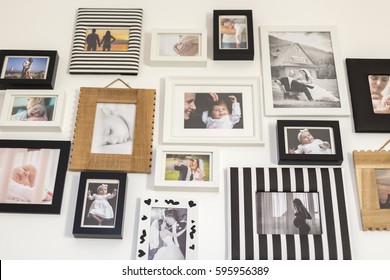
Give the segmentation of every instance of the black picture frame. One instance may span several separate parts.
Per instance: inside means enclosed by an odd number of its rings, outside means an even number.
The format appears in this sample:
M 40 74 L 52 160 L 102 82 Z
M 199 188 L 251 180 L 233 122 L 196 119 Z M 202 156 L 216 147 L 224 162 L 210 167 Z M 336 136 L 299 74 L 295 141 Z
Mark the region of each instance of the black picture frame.
M 355 132 L 368 133 L 383 133 L 390 132 L 390 114 L 376 114 L 373 109 L 368 78 L 369 75 L 390 75 L 390 59 L 371 59 L 347 58 L 346 63 L 353 113 Z
M 57 68 L 59 57 L 57 51 L 45 50 L 0 50 L 0 89 L 54 89 Z M 45 70 L 43 72 L 41 68 L 37 68 L 39 72 L 35 72 L 36 76 L 40 75 L 44 75 L 44 78 L 5 78 L 7 69 L 6 68 L 10 59 L 19 60 L 26 60 L 29 58 L 35 58 L 43 60 L 47 58 L 46 64 L 44 65 Z M 14 75 L 18 75 L 18 71 L 23 72 L 23 65 L 18 66 L 13 70 L 13 65 L 11 65 L 11 71 L 15 71 Z M 35 63 L 35 65 L 43 66 L 43 62 L 41 60 L 40 64 Z M 33 61 L 32 67 L 34 67 L 34 62 Z
M 79 238 L 93 238 L 116 239 L 122 239 L 122 231 L 126 185 L 127 173 L 99 172 L 81 172 L 77 199 L 73 230 L 74 237 Z M 109 203 L 113 210 L 113 218 L 104 220 L 101 224 L 96 224 L 93 217 L 90 217 L 88 211 L 90 210 L 91 202 L 88 198 L 88 190 L 92 190 L 94 186 L 105 183 L 108 185 L 107 188 L 111 193 L 113 189 L 117 187 L 117 194 L 111 199 L 105 201 Z
M 213 10 L 213 41 L 214 45 L 213 50 L 214 55 L 213 58 L 215 60 L 253 60 L 254 56 L 253 28 L 253 23 L 252 10 Z M 230 17 L 241 17 L 246 18 L 246 34 L 247 44 L 246 48 L 224 48 L 220 47 L 222 38 L 220 36 L 221 32 L 220 27 L 220 19 Z
M 283 165 L 287 164 L 292 165 L 304 165 L 308 164 L 313 165 L 340 165 L 343 161 L 343 157 L 340 132 L 338 121 L 316 121 L 294 120 L 277 120 L 278 142 L 278 153 L 279 155 L 278 164 Z M 298 136 L 297 132 L 306 128 L 310 130 L 314 138 L 323 138 L 322 141 L 326 141 L 330 143 L 330 149 L 323 153 L 329 152 L 329 154 L 315 153 L 317 154 L 291 154 L 286 150 L 295 147 L 299 144 Z M 290 134 L 286 131 L 291 128 Z
M 3 169 L 7 165 L 12 166 L 12 165 L 17 157 L 14 153 L 26 150 L 26 152 L 33 152 L 41 149 L 50 150 L 59 150 L 59 154 L 53 156 L 58 159 L 55 179 L 51 181 L 54 182 L 51 203 L 43 204 L 45 203 L 22 202 L 14 197 L 14 201 L 10 202 L 7 197 L 8 191 L 4 191 L 4 189 L 0 187 L 0 196 L 4 195 L 0 202 L 0 212 L 17 213 L 52 214 L 60 214 L 64 186 L 70 151 L 71 141 L 43 141 L 21 140 L 0 140 L 0 153 L 2 152 L 0 159 L 0 164 Z M 7 157 L 7 150 L 13 154 L 11 161 L 3 162 L 1 160 Z M 50 156 L 47 165 L 47 169 L 41 168 L 46 171 L 50 169 Z M 0 174 L 0 181 L 4 179 L 2 171 Z M 43 156 L 40 153 L 38 157 Z

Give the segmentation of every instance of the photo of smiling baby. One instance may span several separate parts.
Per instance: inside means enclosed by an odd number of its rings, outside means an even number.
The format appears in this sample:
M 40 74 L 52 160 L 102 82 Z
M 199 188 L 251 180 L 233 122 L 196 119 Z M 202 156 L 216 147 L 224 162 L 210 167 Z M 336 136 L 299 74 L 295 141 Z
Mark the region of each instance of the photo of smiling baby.
M 333 132 L 332 128 L 310 127 L 306 128 L 288 127 L 285 128 L 286 142 L 285 140 L 286 145 L 285 150 L 286 154 L 317 154 L 330 155 L 335 154 L 334 142 L 333 137 Z
M 136 105 L 134 104 L 101 103 L 97 103 L 94 125 L 91 149 L 91 153 L 106 154 L 126 154 L 131 155 L 133 150 L 134 128 L 135 123 Z

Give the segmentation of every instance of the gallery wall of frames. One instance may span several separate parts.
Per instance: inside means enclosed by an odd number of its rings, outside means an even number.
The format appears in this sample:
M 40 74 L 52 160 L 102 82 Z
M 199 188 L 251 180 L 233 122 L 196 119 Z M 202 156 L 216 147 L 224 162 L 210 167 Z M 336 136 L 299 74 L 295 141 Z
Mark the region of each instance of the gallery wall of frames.
M 127 259 L 131 260 L 256 259 L 270 260 L 287 259 L 390 259 L 390 209 L 390 173 L 387 142 L 390 138 L 390 54 L 384 21 L 390 4 L 380 0 L 355 5 L 355 14 L 349 14 L 350 5 L 332 0 L 313 6 L 312 1 L 277 3 L 268 0 L 215 3 L 203 0 L 193 3 L 174 0 L 162 3 L 158 0 L 125 2 L 116 0 L 104 4 L 73 0 L 53 6 L 48 0 L 8 2 L 1 7 L 6 11 L 0 19 L 0 146 L 0 259 Z M 384 7 L 373 14 L 367 13 L 367 5 Z

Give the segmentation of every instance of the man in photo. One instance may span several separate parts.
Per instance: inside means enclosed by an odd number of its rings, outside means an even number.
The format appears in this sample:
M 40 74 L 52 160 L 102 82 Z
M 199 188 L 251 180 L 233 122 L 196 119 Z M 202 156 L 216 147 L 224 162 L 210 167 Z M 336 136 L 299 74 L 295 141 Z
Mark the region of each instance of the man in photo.
M 310 92 L 308 88 L 312 88 L 312 86 L 308 85 L 305 84 L 298 81 L 294 78 L 295 74 L 295 71 L 291 69 L 292 70 L 288 70 L 287 77 L 283 77 L 275 81 L 278 85 L 283 86 L 285 91 L 284 94 L 284 98 L 290 98 L 289 93 L 290 91 L 297 92 L 304 92 L 308 100 L 313 100 L 313 99 Z
M 179 175 L 178 180 L 181 181 L 192 181 L 193 179 L 192 166 L 194 161 L 193 159 L 189 159 L 186 163 L 181 160 L 180 160 L 174 165 L 174 169 L 178 171 L 179 171 Z
M 100 41 L 99 36 L 100 35 L 96 34 L 96 29 L 92 29 L 92 33 L 89 34 L 86 39 L 87 47 L 87 51 L 96 51 L 98 44 L 100 47 Z

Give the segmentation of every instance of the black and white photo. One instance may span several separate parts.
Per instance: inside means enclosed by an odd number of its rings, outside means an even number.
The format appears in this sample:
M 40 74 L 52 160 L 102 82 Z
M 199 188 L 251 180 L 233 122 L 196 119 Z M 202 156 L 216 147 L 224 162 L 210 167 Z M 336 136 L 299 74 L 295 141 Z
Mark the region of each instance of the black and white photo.
M 186 242 L 187 220 L 187 209 L 179 208 L 166 208 L 152 207 L 151 212 L 150 239 L 149 240 L 149 260 L 184 260 L 186 256 Z
M 318 193 L 307 193 L 265 192 L 256 192 L 257 233 L 260 234 L 321 234 L 321 224 L 320 209 Z
M 96 103 L 96 113 L 95 117 L 92 142 L 91 149 L 91 153 L 110 154 L 124 154 L 131 155 L 133 150 L 134 128 L 135 124 L 136 108 L 136 104 Z

